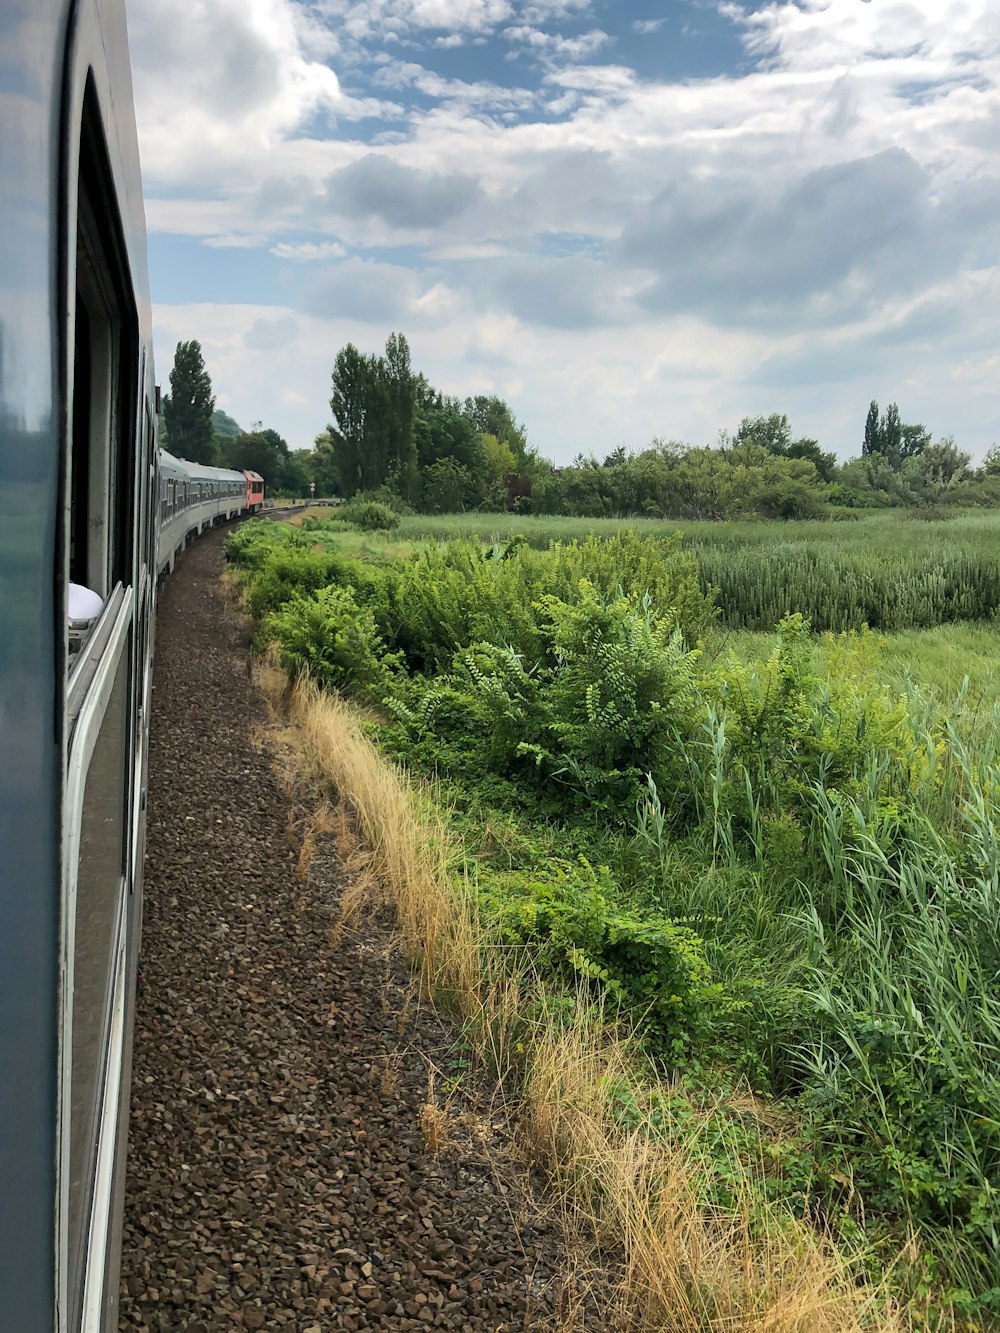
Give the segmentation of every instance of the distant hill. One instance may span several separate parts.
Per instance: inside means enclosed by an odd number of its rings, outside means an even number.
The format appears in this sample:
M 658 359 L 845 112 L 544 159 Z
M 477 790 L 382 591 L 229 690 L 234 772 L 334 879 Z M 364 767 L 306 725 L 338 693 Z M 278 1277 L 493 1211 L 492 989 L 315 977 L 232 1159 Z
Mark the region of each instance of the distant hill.
M 213 411 L 212 420 L 212 427 L 214 435 L 218 438 L 225 440 L 236 438 L 244 433 L 244 429 L 226 412 L 218 408 Z

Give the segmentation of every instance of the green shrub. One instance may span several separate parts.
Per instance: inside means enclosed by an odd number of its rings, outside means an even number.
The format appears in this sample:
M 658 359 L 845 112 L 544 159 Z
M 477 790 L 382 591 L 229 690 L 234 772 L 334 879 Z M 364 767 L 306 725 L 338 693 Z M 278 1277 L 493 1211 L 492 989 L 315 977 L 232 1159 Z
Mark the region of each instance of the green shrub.
M 605 816 L 615 822 L 627 817 L 647 773 L 655 773 L 664 790 L 679 791 L 683 784 L 683 745 L 698 726 L 703 710 L 695 679 L 696 651 L 688 651 L 672 615 L 655 616 L 647 596 L 638 609 L 624 597 L 607 600 L 583 579 L 571 603 L 549 595 L 529 608 L 536 618 L 532 633 L 539 658 L 531 667 L 515 648 L 482 641 L 456 653 L 450 670 L 423 681 L 416 677 L 389 705 L 417 743 L 433 735 L 457 746 L 462 770 L 466 759 L 496 773 L 520 772 L 528 781 L 546 787 L 550 799 L 560 792 L 565 805 L 599 801 Z
M 388 685 L 395 661 L 386 654 L 371 611 L 359 605 L 351 587 L 329 586 L 307 597 L 295 591 L 283 608 L 268 615 L 264 630 L 278 645 L 283 666 L 293 674 L 309 673 L 321 683 L 379 698 Z
M 250 581 L 247 597 L 247 609 L 256 620 L 288 602 L 297 593 L 307 594 L 329 585 L 345 582 L 351 567 L 350 563 L 337 554 L 290 545 L 283 548 L 272 549 L 270 557 Z
M 350 501 L 339 509 L 337 517 L 351 523 L 364 531 L 392 530 L 398 527 L 400 522 L 400 515 L 387 504 L 377 501 Z
M 550 858 L 530 881 L 508 876 L 485 894 L 508 940 L 531 948 L 532 958 L 544 969 L 565 980 L 580 981 L 612 999 L 648 1034 L 659 1054 L 678 1056 L 685 1050 L 711 1010 L 722 1002 L 721 989 L 712 984 L 699 937 L 685 925 L 653 914 L 640 915 L 622 908 L 616 901 L 615 889 L 607 867 L 594 867 L 582 856 L 574 862 Z
M 620 595 L 638 604 L 645 599 L 656 618 L 679 630 L 690 647 L 708 627 L 714 615 L 712 596 L 700 589 L 696 564 L 676 539 L 639 538 L 626 530 L 609 539 L 588 538 L 580 542 L 556 543 L 541 551 L 517 542 L 487 550 L 470 540 L 428 546 L 403 565 L 395 594 L 396 640 L 412 667 L 423 672 L 450 668 L 456 653 L 475 643 L 486 642 L 508 646 L 522 656 L 529 671 L 552 651 L 551 638 L 543 628 L 543 598 L 550 596 L 572 603 L 580 596 L 581 580 L 586 580 L 600 596 L 610 600 Z
M 532 747 L 537 760 L 555 776 L 570 775 L 590 797 L 633 802 L 647 774 L 653 773 L 662 790 L 678 791 L 682 783 L 678 757 L 702 716 L 703 706 L 695 679 L 696 651 L 687 651 L 672 613 L 655 612 L 648 595 L 637 605 L 623 597 L 607 600 L 586 580 L 581 580 L 577 600 L 568 603 L 550 595 L 540 602 L 551 662 L 545 692 L 549 716 L 547 745 Z
M 832 796 L 871 791 L 872 774 L 877 773 L 875 799 L 892 799 L 908 781 L 915 743 L 904 702 L 890 698 L 869 673 L 879 651 L 873 635 L 842 636 L 831 644 L 826 675 L 819 675 L 812 667 L 812 643 L 807 622 L 797 614 L 783 618 L 778 628 L 778 642 L 768 659 L 750 664 L 729 660 L 704 685 L 713 702 L 705 732 L 710 743 L 702 747 L 702 809 L 716 821 L 734 821 L 761 855 L 768 834 L 765 822 L 783 814 L 809 825 L 817 813 L 817 792 Z
M 224 548 L 225 558 L 229 563 L 247 571 L 258 571 L 266 565 L 277 549 L 302 544 L 302 540 L 296 530 L 285 525 L 263 520 L 244 523 L 227 537 Z

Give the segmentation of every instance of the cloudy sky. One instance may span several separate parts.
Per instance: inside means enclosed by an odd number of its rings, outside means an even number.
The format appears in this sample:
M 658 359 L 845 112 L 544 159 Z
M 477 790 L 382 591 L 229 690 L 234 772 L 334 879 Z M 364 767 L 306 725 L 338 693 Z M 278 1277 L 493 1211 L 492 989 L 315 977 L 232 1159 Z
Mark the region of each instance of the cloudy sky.
M 391 330 L 406 332 L 416 366 L 446 392 L 503 394 L 543 454 L 560 461 L 662 436 L 706 444 L 747 413 L 787 411 L 794 429 L 846 457 L 859 452 L 868 400 L 898 401 L 902 414 L 980 455 L 1000 434 L 1000 5 L 994 0 L 776 0 L 763 4 L 709 0 L 127 0 L 144 175 L 159 379 L 166 383 L 177 340 L 199 338 L 220 404 L 244 425 L 259 419 L 302 448 L 329 422 L 329 368 L 344 342 L 379 351 Z

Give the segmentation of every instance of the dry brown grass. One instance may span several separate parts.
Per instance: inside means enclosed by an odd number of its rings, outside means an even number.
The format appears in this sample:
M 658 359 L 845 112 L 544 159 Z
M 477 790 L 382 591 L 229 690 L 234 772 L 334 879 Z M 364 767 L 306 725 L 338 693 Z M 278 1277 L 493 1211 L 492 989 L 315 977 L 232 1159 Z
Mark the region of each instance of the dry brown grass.
M 312 866 L 320 840 L 335 830 L 336 823 L 335 816 L 328 802 L 324 800 L 303 822 L 301 840 L 296 861 L 295 873 L 300 882 L 304 883 L 309 880 Z
M 320 692 L 311 682 L 303 681 L 291 689 L 272 660 L 262 666 L 258 679 L 274 704 L 284 699 L 288 715 L 299 732 L 309 767 L 333 787 L 363 838 L 371 857 L 371 882 L 368 887 L 369 902 L 381 895 L 393 906 L 403 949 L 419 968 L 424 990 L 432 998 L 445 992 L 465 1013 L 477 1008 L 479 985 L 478 945 L 479 929 L 473 895 L 456 891 L 448 862 L 452 851 L 444 818 L 430 799 L 422 798 L 401 770 L 385 761 L 363 734 L 351 708 L 338 697 Z
M 815 1230 L 775 1208 L 763 1215 L 748 1167 L 740 1204 L 726 1212 L 709 1209 L 700 1201 L 692 1137 L 703 1130 L 695 1117 L 678 1136 L 655 1140 L 640 1131 L 624 1132 L 609 1119 L 607 1087 L 630 1088 L 638 1105 L 647 1091 L 638 1081 L 634 1060 L 625 1042 L 596 1042 L 591 1024 L 582 1021 L 558 1035 L 550 1034 L 536 1045 L 525 1092 L 526 1118 L 532 1143 L 571 1208 L 583 1207 L 602 1242 L 622 1249 L 626 1268 L 620 1317 L 629 1327 L 695 1333 L 705 1330 L 744 1330 L 748 1333 L 848 1333 L 865 1328 L 887 1333 L 903 1328 L 905 1321 L 870 1289 L 858 1284 L 845 1258 Z
M 432 796 L 379 754 L 362 732 L 351 706 L 303 682 L 291 689 L 271 661 L 258 675 L 276 709 L 290 718 L 309 769 L 334 787 L 350 823 L 339 835 L 351 855 L 351 830 L 361 836 L 368 857 L 363 893 L 370 903 L 392 902 L 403 948 L 419 970 L 423 992 L 458 1006 L 481 1060 L 504 1082 L 516 1070 L 519 1093 L 520 1141 L 549 1176 L 567 1227 L 618 1255 L 624 1274 L 616 1309 L 607 1311 L 608 1328 L 681 1333 L 899 1333 L 907 1320 L 860 1281 L 851 1265 L 817 1230 L 775 1208 L 765 1214 L 749 1171 L 741 1203 L 724 1213 L 705 1206 L 699 1196 L 694 1147 L 682 1134 L 658 1140 L 617 1126 L 610 1112 L 608 1088 L 632 1087 L 639 1104 L 650 1088 L 626 1040 L 609 1034 L 588 1005 L 577 1005 L 577 1021 L 567 1029 L 530 1016 L 535 988 L 483 963 L 490 953 L 472 894 L 457 872 L 444 814 Z M 430 1094 L 422 1127 L 429 1146 L 438 1151 L 448 1137 L 447 1114 Z M 697 1115 L 684 1132 L 697 1134 Z

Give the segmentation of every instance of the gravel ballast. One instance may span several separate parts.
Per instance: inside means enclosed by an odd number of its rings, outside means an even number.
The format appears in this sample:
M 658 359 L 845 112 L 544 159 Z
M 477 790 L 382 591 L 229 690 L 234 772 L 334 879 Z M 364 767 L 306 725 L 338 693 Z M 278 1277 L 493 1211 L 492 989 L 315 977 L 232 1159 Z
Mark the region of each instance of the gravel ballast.
M 480 1107 L 470 1119 L 478 1126 L 435 1153 L 428 1131 L 428 1068 L 446 1069 L 456 1040 L 450 1025 L 416 1003 L 385 926 L 376 922 L 337 932 L 337 898 L 346 870 L 325 843 L 307 880 L 296 875 L 299 845 L 287 836 L 298 813 L 263 736 L 266 711 L 250 680 L 248 630 L 220 589 L 223 531 L 199 538 L 161 588 L 156 639 L 143 940 L 143 981 L 136 1018 L 120 1327 L 129 1330 L 273 1329 L 307 1333 L 336 1329 L 514 1330 L 571 1326 L 580 1294 L 568 1272 L 562 1236 L 531 1199 L 530 1182 L 506 1132 Z

